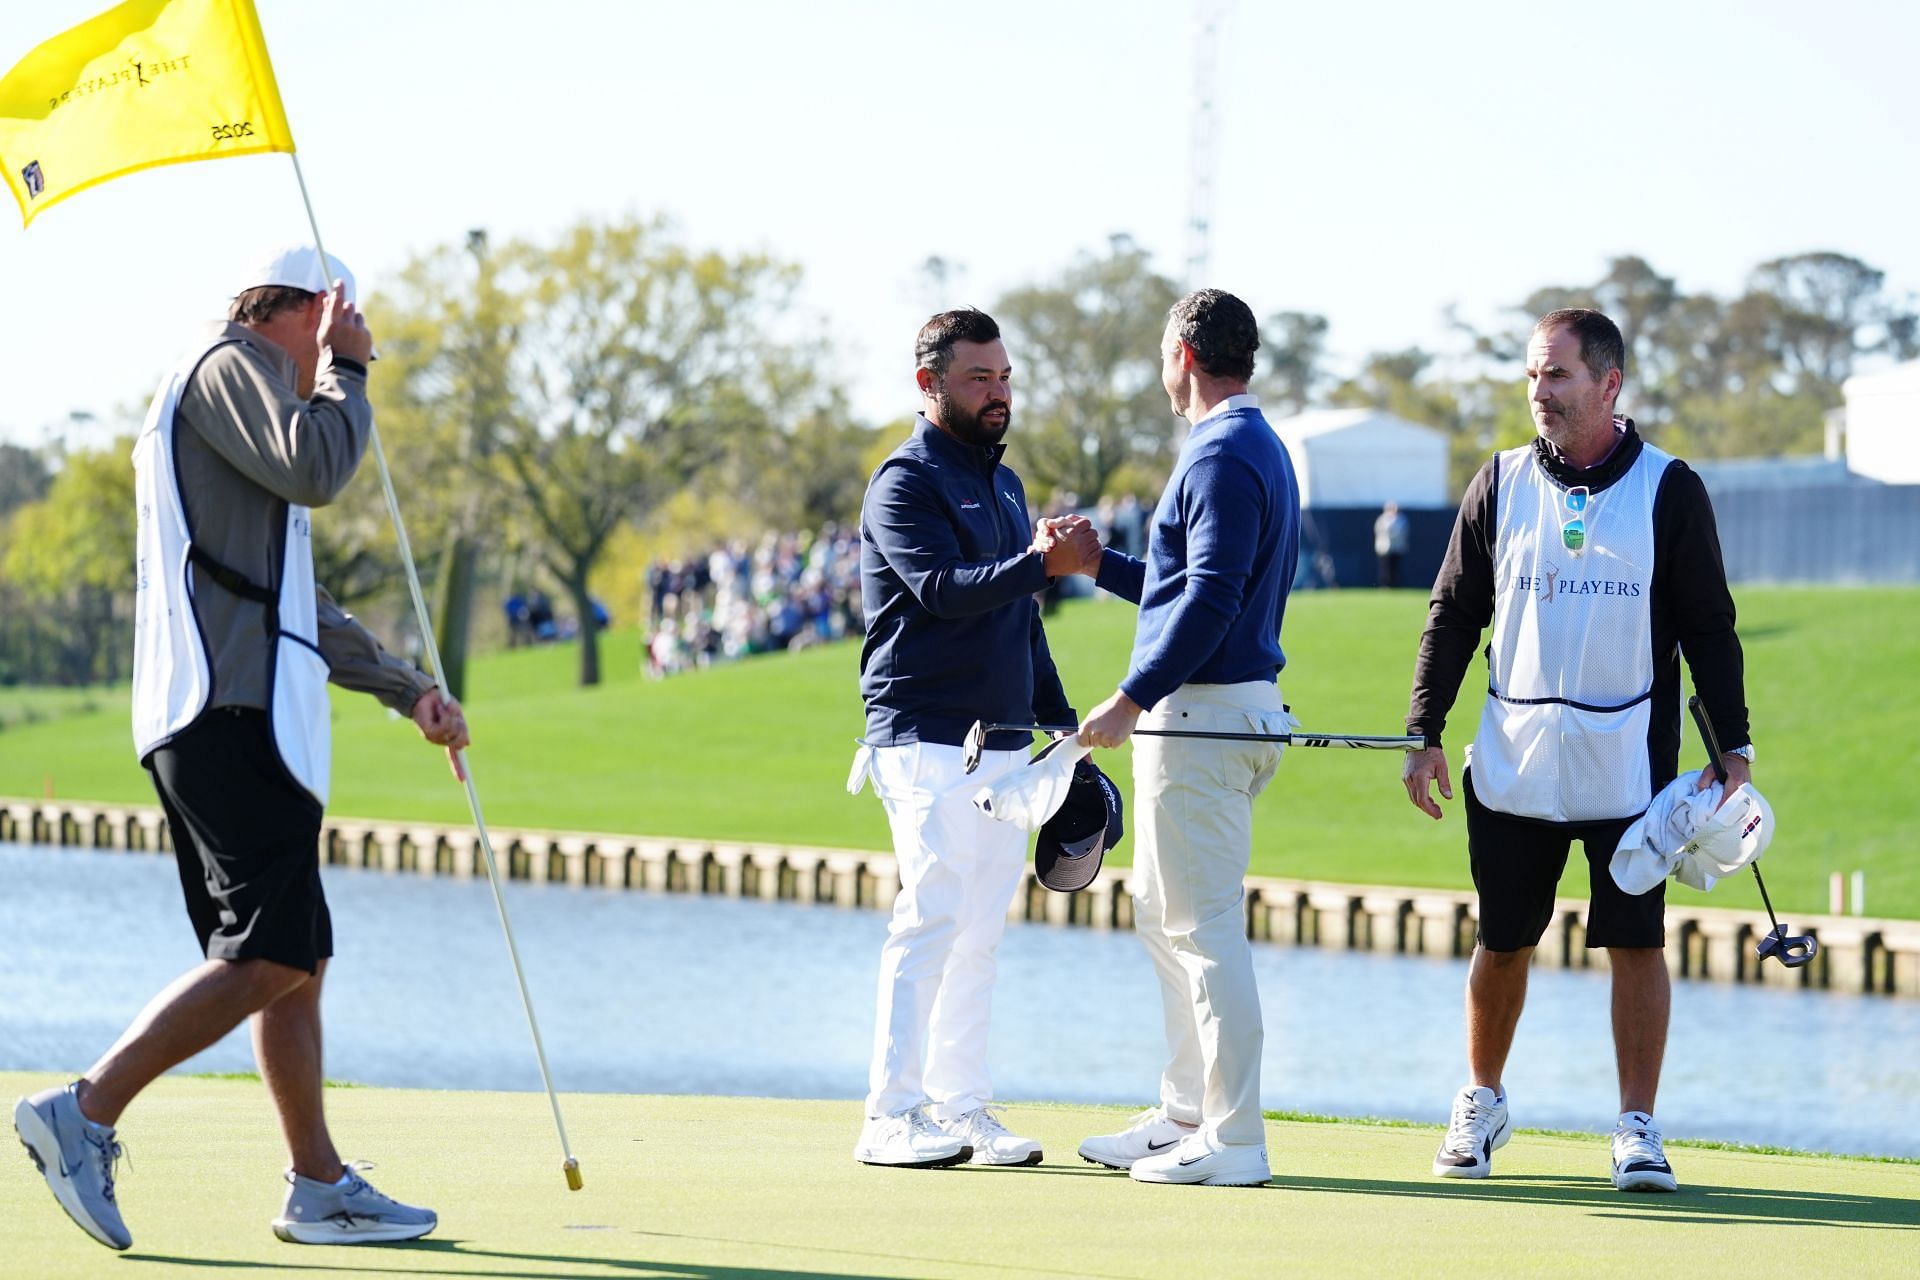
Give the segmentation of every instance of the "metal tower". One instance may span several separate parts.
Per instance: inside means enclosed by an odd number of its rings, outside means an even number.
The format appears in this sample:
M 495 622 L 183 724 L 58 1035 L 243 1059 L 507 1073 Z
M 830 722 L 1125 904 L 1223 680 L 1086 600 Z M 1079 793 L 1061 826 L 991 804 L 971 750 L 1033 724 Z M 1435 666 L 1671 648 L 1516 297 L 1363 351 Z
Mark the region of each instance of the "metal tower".
M 1210 277 L 1216 137 L 1216 104 L 1218 96 L 1218 48 L 1220 35 L 1231 0 L 1193 0 L 1193 50 L 1190 116 L 1186 282 L 1188 289 L 1207 287 Z

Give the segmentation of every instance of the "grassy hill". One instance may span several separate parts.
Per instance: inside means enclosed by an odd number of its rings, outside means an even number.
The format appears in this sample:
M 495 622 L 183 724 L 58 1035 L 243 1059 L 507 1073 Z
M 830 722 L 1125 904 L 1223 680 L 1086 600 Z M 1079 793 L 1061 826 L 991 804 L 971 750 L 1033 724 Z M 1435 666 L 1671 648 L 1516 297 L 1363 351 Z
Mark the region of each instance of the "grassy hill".
M 489 820 L 501 825 L 759 840 L 882 849 L 889 843 L 878 802 L 842 790 L 861 719 L 853 643 L 758 659 L 654 682 L 640 675 L 638 634 L 628 629 L 605 637 L 606 684 L 586 691 L 572 687 L 575 657 L 570 647 L 498 652 L 474 663 L 468 705 L 476 736 L 473 760 Z M 1920 590 L 1748 589 L 1739 593 L 1760 782 L 1779 815 L 1782 833 L 1767 856 L 1768 884 L 1783 912 L 1825 911 L 1829 871 L 1867 871 L 1871 912 L 1920 918 L 1920 881 L 1908 770 L 1920 708 L 1914 637 L 1920 630 Z M 1467 884 L 1463 821 L 1457 803 L 1435 824 L 1406 803 L 1396 753 L 1293 751 L 1257 807 L 1255 872 L 1347 881 L 1452 887 Z M 1309 730 L 1400 732 L 1426 598 L 1417 592 L 1304 593 L 1289 606 L 1283 691 Z M 124 690 L 61 700 L 0 689 L 0 794 L 151 802 L 151 791 L 131 755 Z M 334 813 L 460 822 L 465 800 L 436 755 L 371 699 L 336 692 Z M 1135 614 L 1120 601 L 1070 602 L 1048 628 L 1075 705 L 1089 710 L 1123 673 Z M 1449 749 L 1458 782 L 1459 750 L 1476 723 L 1486 673 L 1476 663 L 1450 722 Z M 1720 887 L 1718 905 L 1758 906 L 1749 878 Z M 35 720 L 6 710 L 34 697 Z M 1687 763 L 1701 761 L 1689 724 Z M 1126 785 L 1124 760 L 1109 768 Z
M 1429 1176 L 1438 1128 L 1269 1120 L 1270 1187 L 1244 1190 L 1147 1186 L 1077 1160 L 1081 1138 L 1125 1123 L 1119 1110 L 1041 1105 L 1010 1107 L 1007 1122 L 1043 1140 L 1048 1160 L 1032 1169 L 874 1170 L 851 1160 L 859 1107 L 842 1102 L 575 1094 L 563 1101 L 586 1189 L 568 1193 L 545 1101 L 539 1095 L 331 1089 L 327 1107 L 345 1154 L 378 1161 L 377 1186 L 438 1211 L 441 1227 L 424 1241 L 396 1246 L 302 1247 L 278 1243 L 266 1225 L 280 1205 L 282 1152 L 261 1085 L 244 1081 L 165 1078 L 126 1115 L 120 1136 L 138 1152 L 117 1188 L 135 1247 L 116 1259 L 70 1224 L 17 1148 L 0 1166 L 0 1270 L 54 1280 L 124 1273 L 148 1278 L 277 1271 L 304 1276 L 673 1277 L 683 1280 L 822 1277 L 1311 1277 L 1705 1276 L 1769 1270 L 1866 1277 L 1910 1275 L 1920 1208 L 1920 1164 L 1675 1147 L 1670 1155 L 1684 1187 L 1675 1195 L 1622 1195 L 1609 1186 L 1604 1137 L 1521 1133 L 1497 1157 L 1495 1178 L 1475 1183 Z M 48 1076 L 0 1075 L 7 1097 L 54 1082 Z

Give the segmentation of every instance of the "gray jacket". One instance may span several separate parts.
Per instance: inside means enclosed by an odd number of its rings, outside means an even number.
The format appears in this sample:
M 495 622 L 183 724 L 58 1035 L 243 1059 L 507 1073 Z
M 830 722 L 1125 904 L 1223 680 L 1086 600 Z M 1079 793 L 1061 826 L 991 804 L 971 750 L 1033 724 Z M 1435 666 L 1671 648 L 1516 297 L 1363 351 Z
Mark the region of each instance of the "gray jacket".
M 182 394 L 176 417 L 174 463 L 195 545 L 258 585 L 270 586 L 280 580 L 279 556 L 289 504 L 324 507 L 345 489 L 364 453 L 372 426 L 364 365 L 324 352 L 310 400 L 297 397 L 297 367 L 287 351 L 244 326 L 223 322 L 207 332 L 206 342 L 234 339 L 213 350 L 197 367 Z M 243 599 L 201 574 L 193 605 L 215 681 L 209 706 L 268 707 L 270 645 L 263 615 L 267 606 Z M 316 587 L 319 648 L 328 663 L 330 682 L 373 696 L 404 715 L 434 682 L 411 664 L 385 652 L 371 633 L 340 608 L 323 587 Z

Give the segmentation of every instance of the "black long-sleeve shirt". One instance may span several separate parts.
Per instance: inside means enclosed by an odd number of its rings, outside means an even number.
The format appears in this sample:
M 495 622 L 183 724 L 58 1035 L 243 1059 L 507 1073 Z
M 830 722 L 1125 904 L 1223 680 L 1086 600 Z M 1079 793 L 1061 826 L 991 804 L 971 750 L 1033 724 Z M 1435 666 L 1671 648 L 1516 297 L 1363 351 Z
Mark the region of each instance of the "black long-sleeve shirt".
M 1655 549 L 1650 600 L 1654 677 L 1648 747 L 1656 791 L 1677 776 L 1681 738 L 1679 657 L 1684 652 L 1695 689 L 1704 701 L 1723 750 L 1745 745 L 1752 739 L 1744 693 L 1744 662 L 1710 500 L 1698 475 L 1677 459 L 1662 475 L 1653 506 Z M 1428 746 L 1437 746 L 1462 680 L 1494 612 L 1493 547 L 1496 493 L 1494 463 L 1488 462 L 1468 485 L 1430 601 L 1428 621 L 1420 642 L 1407 724 L 1409 732 L 1425 734 Z M 1533 444 L 1535 459 L 1556 481 L 1600 492 L 1621 478 L 1640 457 L 1643 442 L 1628 420 L 1624 440 L 1604 461 L 1589 469 L 1574 468 L 1542 439 Z
M 876 470 L 865 497 L 861 522 L 861 573 L 866 632 L 861 655 L 861 689 L 867 712 L 866 741 L 881 746 L 921 741 L 960 746 L 974 722 L 1077 724 L 1051 658 L 1034 595 L 1047 585 L 1043 556 L 1032 549 L 1024 490 L 1016 474 L 1000 462 L 1005 446 L 981 448 L 963 444 L 921 416 L 908 440 Z M 1020 749 L 1031 735 L 1001 732 L 987 737 L 989 750 Z

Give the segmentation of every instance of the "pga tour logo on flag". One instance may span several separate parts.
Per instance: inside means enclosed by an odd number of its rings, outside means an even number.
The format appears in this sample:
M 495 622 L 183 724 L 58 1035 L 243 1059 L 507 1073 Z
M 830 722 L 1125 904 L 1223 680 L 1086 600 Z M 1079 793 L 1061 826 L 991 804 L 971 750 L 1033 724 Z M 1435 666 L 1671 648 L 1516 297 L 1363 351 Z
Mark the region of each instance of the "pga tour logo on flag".
M 44 179 L 40 164 L 37 160 L 29 163 L 21 172 L 29 198 L 37 198 L 44 192 Z

